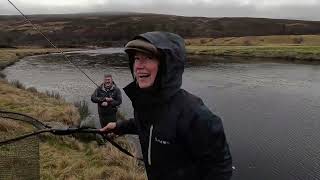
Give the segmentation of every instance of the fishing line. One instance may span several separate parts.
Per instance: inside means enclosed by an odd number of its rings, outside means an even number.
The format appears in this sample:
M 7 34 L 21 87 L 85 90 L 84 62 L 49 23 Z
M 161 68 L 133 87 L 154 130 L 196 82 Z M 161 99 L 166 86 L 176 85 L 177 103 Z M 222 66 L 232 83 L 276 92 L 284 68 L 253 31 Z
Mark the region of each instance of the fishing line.
M 46 35 L 43 34 L 41 30 L 26 17 L 23 12 L 18 9 L 10 0 L 7 1 L 21 14 L 28 23 L 32 25 L 33 29 L 34 29 L 39 33 L 49 42 L 51 46 L 55 48 L 57 50 L 58 50 L 61 55 L 69 62 L 73 65 L 82 73 L 94 84 L 98 87 L 98 86 L 84 71 L 78 66 L 71 61 L 61 49 L 56 46 L 48 39 Z

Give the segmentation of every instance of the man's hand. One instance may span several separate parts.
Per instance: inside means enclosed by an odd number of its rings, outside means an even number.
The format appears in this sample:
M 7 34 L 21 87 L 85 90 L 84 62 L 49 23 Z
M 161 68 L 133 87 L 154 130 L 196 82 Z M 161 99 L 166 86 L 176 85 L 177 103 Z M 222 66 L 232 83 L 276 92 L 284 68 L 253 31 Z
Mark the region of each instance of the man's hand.
M 105 132 L 106 133 L 110 132 L 116 128 L 116 123 L 115 122 L 111 122 L 109 123 L 104 127 L 100 129 L 100 132 Z
M 102 102 L 101 106 L 108 106 L 108 102 Z
M 108 102 L 113 101 L 113 98 L 109 98 L 107 97 L 104 99 Z

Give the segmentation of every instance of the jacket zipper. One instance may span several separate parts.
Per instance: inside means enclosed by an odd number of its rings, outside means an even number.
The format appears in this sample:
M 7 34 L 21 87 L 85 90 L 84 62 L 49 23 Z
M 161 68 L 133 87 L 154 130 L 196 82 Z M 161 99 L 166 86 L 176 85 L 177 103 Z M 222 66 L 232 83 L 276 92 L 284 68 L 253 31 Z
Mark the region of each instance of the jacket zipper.
M 152 139 L 153 125 L 151 125 L 149 135 L 149 140 L 148 155 L 148 163 L 151 167 L 151 149 Z

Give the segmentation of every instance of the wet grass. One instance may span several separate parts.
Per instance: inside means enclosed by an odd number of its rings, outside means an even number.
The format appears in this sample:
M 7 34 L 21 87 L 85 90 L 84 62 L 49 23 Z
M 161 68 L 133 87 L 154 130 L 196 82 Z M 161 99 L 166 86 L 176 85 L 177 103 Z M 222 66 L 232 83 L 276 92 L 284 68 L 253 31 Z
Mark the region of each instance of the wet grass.
M 26 90 L 32 93 L 38 93 L 38 90 L 34 87 L 28 87 Z
M 14 80 L 10 82 L 10 84 L 17 88 L 22 89 L 26 89 L 24 85 L 18 80 Z
M 83 120 L 90 115 L 88 104 L 85 100 L 81 100 L 83 101 L 75 102 L 74 105 L 78 110 L 80 115 L 80 120 Z
M 45 91 L 45 94 L 49 97 L 51 97 L 59 100 L 63 100 L 63 99 L 59 92 L 51 91 L 47 91 L 49 90 Z

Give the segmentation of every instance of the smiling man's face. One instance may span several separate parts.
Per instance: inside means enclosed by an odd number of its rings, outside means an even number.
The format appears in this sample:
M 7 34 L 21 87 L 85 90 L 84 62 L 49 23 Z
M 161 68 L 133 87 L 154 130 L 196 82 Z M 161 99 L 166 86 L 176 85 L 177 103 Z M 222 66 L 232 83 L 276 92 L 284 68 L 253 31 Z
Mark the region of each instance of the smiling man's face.
M 153 56 L 148 55 L 144 53 L 138 52 L 134 55 L 134 74 L 137 80 L 138 84 L 140 88 L 147 88 L 151 87 L 154 83 L 158 71 L 159 65 L 159 60 Z
M 113 82 L 112 77 L 108 76 L 106 77 L 104 77 L 104 83 L 106 87 L 111 87 L 112 83 Z

